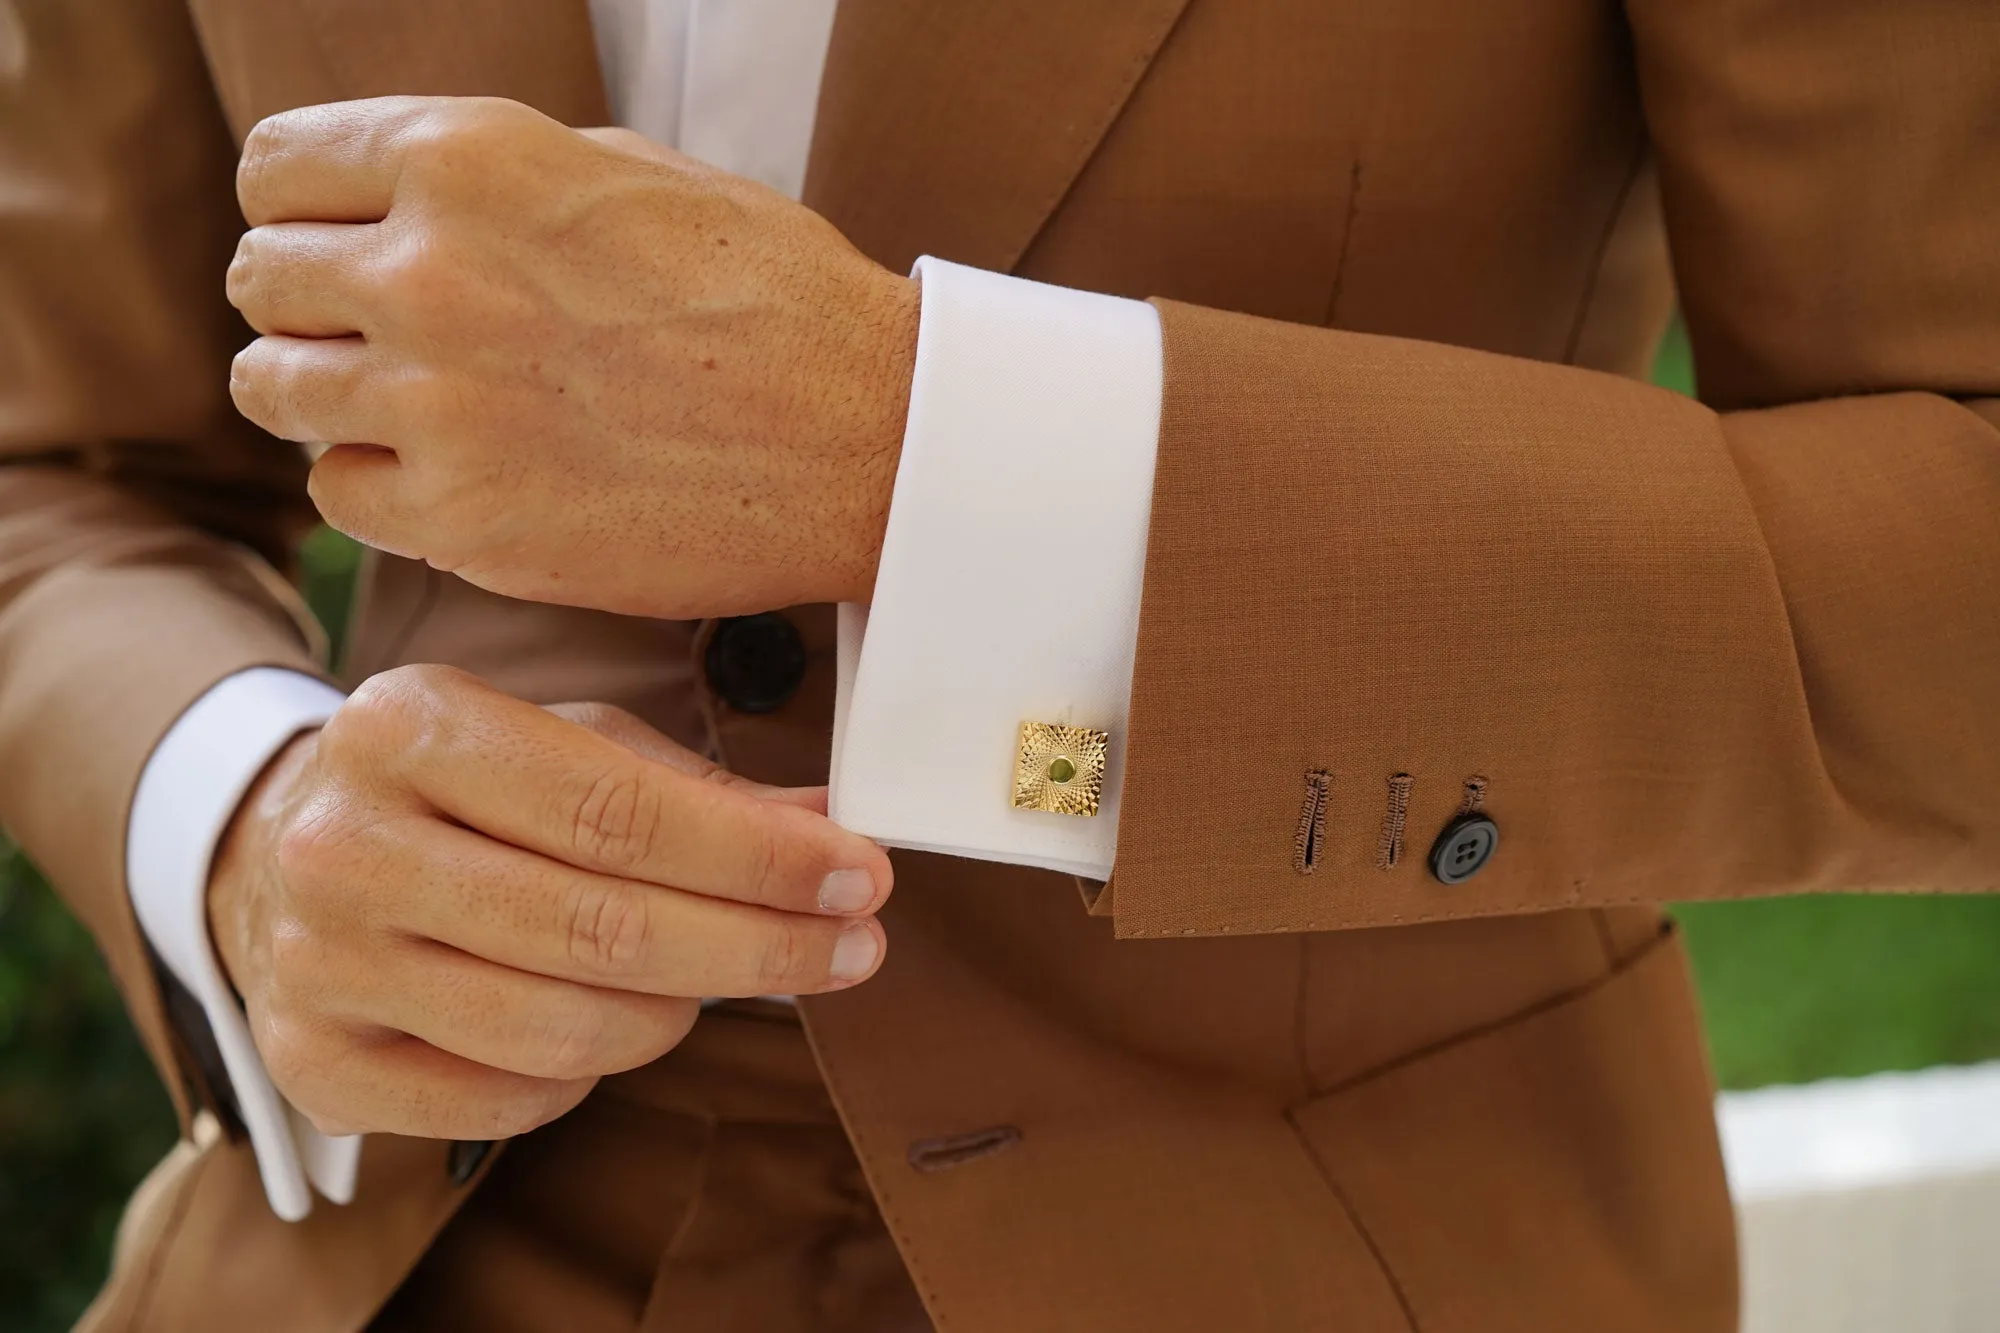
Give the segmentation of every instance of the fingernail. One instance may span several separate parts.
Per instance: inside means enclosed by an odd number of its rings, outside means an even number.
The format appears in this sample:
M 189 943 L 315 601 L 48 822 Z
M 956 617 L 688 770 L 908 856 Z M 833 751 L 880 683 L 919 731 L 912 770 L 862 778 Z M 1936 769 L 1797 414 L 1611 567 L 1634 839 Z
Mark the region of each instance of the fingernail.
M 880 943 L 874 931 L 864 924 L 848 928 L 837 940 L 831 959 L 830 974 L 835 981 L 854 981 L 864 976 L 872 970 L 880 953 Z
M 850 913 L 862 911 L 869 907 L 875 899 L 876 891 L 872 876 L 866 870 L 851 868 L 831 872 L 823 880 L 818 897 L 818 904 L 821 910 L 833 913 Z

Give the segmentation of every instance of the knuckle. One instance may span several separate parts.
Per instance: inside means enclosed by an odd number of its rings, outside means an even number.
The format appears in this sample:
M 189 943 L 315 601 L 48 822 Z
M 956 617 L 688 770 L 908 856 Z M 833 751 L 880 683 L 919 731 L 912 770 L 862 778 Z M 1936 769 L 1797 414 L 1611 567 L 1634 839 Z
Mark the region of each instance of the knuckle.
M 485 96 L 456 98 L 426 105 L 403 127 L 404 178 L 427 194 L 450 188 L 459 168 L 470 159 L 482 158 L 506 161 L 511 126 L 521 106 L 506 99 Z
M 288 1011 L 304 1007 L 301 1002 L 311 989 L 310 984 L 321 967 L 321 947 L 314 935 L 297 917 L 289 914 L 276 921 L 268 939 L 274 1002 L 280 1009 Z
M 621 1065 L 634 1068 L 660 1058 L 678 1047 L 692 1029 L 700 1013 L 700 1001 L 691 999 L 649 996 L 643 1029 L 636 1035 L 631 1049 L 627 1050 L 620 1061 Z
M 334 715 L 321 739 L 323 747 L 330 739 L 337 755 L 394 753 L 420 745 L 426 737 L 448 723 L 450 710 L 443 706 L 444 700 L 462 688 L 468 674 L 454 668 L 432 664 L 411 664 L 382 672 L 364 681 Z
M 283 398 L 283 380 L 287 370 L 285 361 L 269 338 L 260 337 L 237 352 L 231 363 L 229 386 L 232 400 L 240 413 L 254 423 L 276 430 L 280 425 L 276 412 Z
M 550 711 L 570 722 L 593 731 L 607 731 L 638 723 L 636 716 L 625 709 L 600 701 L 579 701 L 551 705 Z
M 595 863 L 623 873 L 640 869 L 650 861 L 662 833 L 662 811 L 658 792 L 633 765 L 621 764 L 602 770 L 589 781 L 580 798 L 572 802 L 569 818 L 571 844 L 575 852 Z
M 749 899 L 760 904 L 776 905 L 782 896 L 781 841 L 767 821 L 760 820 L 752 823 L 746 831 L 743 840 L 743 853 L 749 869 Z
M 329 804 L 307 809 L 287 821 L 279 833 L 273 857 L 280 880 L 293 900 L 309 899 L 316 887 L 338 876 L 351 858 L 351 845 L 357 831 L 353 822 L 342 810 Z
M 315 1081 L 311 1074 L 326 1065 L 325 1053 L 312 1025 L 302 1017 L 273 1006 L 268 1009 L 253 1035 L 258 1052 L 273 1083 L 295 1105 Z
M 529 1089 L 486 1108 L 481 1132 L 464 1136 L 496 1139 L 516 1137 L 547 1125 L 565 1114 L 581 1101 L 594 1079 L 567 1080 L 541 1080 Z
M 254 291 L 261 267 L 262 249 L 259 229 L 253 228 L 242 234 L 225 276 L 225 291 L 230 302 L 241 309 Z
M 619 884 L 587 879 L 571 887 L 565 912 L 567 953 L 572 964 L 596 974 L 619 974 L 629 969 L 648 954 L 652 936 L 651 917 L 641 896 Z
M 318 740 L 317 757 L 324 767 L 337 773 L 351 771 L 355 762 L 368 748 L 368 740 L 377 719 L 370 711 L 369 704 L 361 697 L 370 687 L 365 681 L 322 725 Z
M 526 1073 L 542 1078 L 569 1079 L 588 1077 L 601 1072 L 602 1052 L 608 1026 L 602 1010 L 592 1003 L 557 1009 L 551 1006 L 537 1009 L 533 1027 L 526 1034 L 522 1061 Z
M 283 150 L 289 128 L 288 113 L 281 112 L 264 118 L 254 125 L 246 136 L 239 160 L 236 179 L 239 199 L 247 208 L 256 197 L 271 163 Z
M 819 951 L 813 945 L 807 928 L 801 925 L 785 924 L 773 928 L 766 938 L 756 970 L 757 983 L 761 993 L 776 994 L 804 989 L 823 980 L 824 966 L 814 967 L 814 960 Z
M 461 668 L 439 663 L 414 663 L 390 669 L 370 678 L 372 682 L 380 682 L 383 688 L 395 691 L 412 699 L 440 696 L 457 691 L 476 678 Z
M 232 400 L 243 415 L 279 437 L 300 440 L 317 440 L 333 414 L 348 404 L 358 389 L 356 366 L 322 357 L 288 340 L 265 336 L 241 350 L 232 363 L 230 385 Z M 261 291 L 244 303 L 254 315 L 265 296 Z
M 472 305 L 476 289 L 473 278 L 451 249 L 428 225 L 409 226 L 391 252 L 382 260 L 377 281 L 383 300 L 399 320 L 421 328 L 458 320 Z
M 596 130 L 592 136 L 605 145 L 628 153 L 642 153 L 652 146 L 643 135 L 626 127 L 610 126 Z
M 692 1030 L 701 1013 L 701 1001 L 687 998 L 662 998 L 658 1033 L 659 1043 L 655 1058 L 676 1048 Z

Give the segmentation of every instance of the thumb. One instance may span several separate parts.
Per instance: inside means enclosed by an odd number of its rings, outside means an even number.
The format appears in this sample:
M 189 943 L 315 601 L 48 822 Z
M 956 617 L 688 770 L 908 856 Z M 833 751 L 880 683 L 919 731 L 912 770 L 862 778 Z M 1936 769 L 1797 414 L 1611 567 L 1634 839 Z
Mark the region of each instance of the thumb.
M 610 740 L 648 760 L 765 800 L 801 807 L 822 815 L 827 813 L 827 790 L 824 786 L 783 787 L 760 783 L 733 773 L 680 744 L 625 709 L 601 702 L 570 702 L 547 706 L 547 711 Z

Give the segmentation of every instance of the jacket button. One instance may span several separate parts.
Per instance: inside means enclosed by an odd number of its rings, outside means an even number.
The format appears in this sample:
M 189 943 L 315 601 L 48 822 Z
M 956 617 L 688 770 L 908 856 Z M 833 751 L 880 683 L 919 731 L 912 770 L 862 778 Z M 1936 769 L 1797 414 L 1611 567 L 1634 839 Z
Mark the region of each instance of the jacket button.
M 1445 827 L 1430 851 L 1429 866 L 1435 878 L 1448 886 L 1462 883 L 1478 873 L 1490 860 L 1497 846 L 1499 830 L 1493 820 L 1481 814 L 1469 814 L 1456 819 Z
M 776 613 L 761 614 L 723 619 L 718 623 L 705 652 L 704 667 L 710 686 L 731 709 L 748 714 L 770 713 L 782 707 L 799 688 L 806 671 L 806 654 L 800 635 L 788 618 Z
M 469 1181 L 490 1153 L 493 1146 L 491 1141 L 454 1141 L 448 1150 L 446 1167 L 448 1177 L 454 1186 L 463 1186 Z

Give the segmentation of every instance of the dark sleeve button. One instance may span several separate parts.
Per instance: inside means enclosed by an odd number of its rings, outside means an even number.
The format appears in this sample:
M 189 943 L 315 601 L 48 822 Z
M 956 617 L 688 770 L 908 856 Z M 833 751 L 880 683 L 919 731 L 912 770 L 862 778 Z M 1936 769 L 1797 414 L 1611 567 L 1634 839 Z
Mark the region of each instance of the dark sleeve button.
M 806 672 L 806 653 L 799 632 L 789 619 L 778 613 L 761 614 L 723 619 L 718 623 L 705 652 L 704 669 L 711 688 L 731 709 L 748 714 L 770 713 L 782 707 L 798 689 Z
M 1499 829 L 1492 819 L 1480 814 L 1470 814 L 1459 817 L 1446 826 L 1433 845 L 1429 858 L 1430 868 L 1435 878 L 1448 885 L 1462 883 L 1478 873 L 1490 860 L 1497 846 Z
M 469 1140 L 452 1142 L 447 1153 L 447 1174 L 453 1186 L 462 1186 L 469 1182 L 490 1153 L 493 1146 L 492 1141 Z

